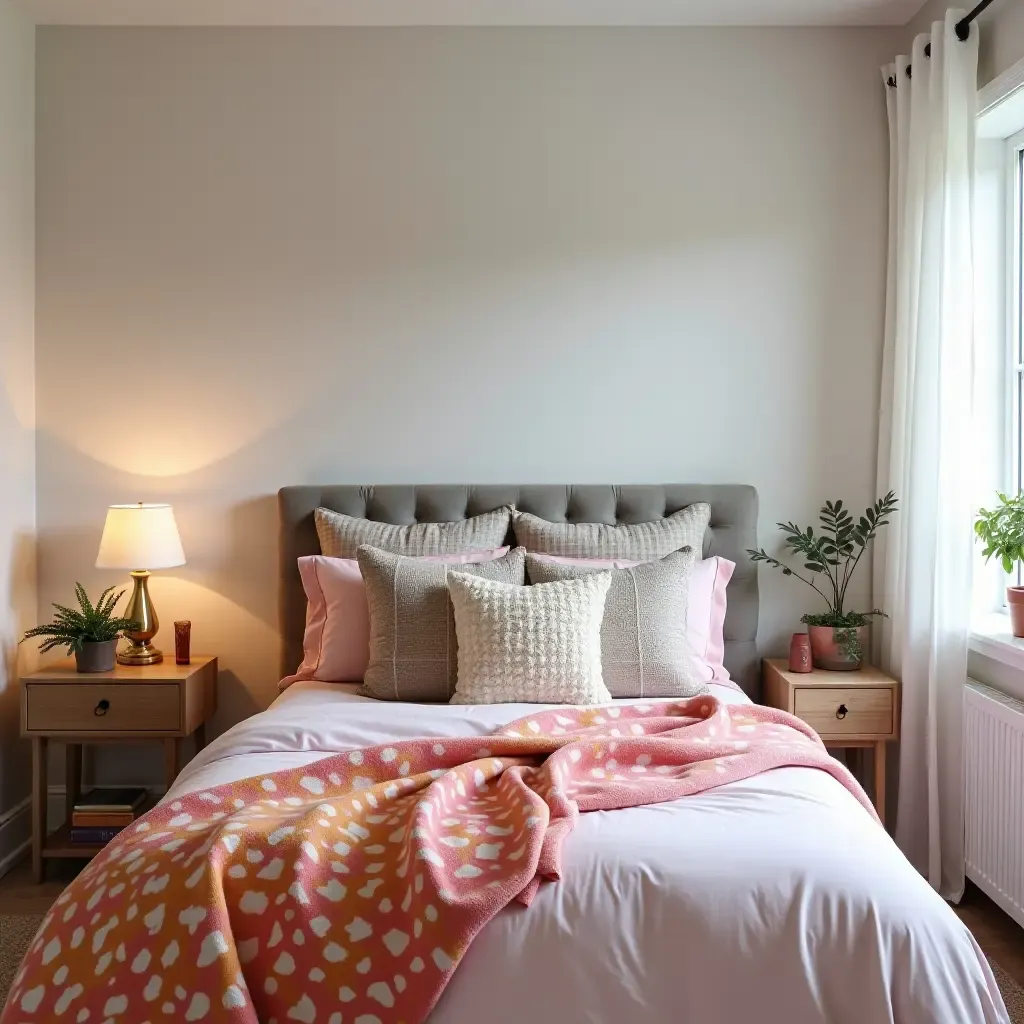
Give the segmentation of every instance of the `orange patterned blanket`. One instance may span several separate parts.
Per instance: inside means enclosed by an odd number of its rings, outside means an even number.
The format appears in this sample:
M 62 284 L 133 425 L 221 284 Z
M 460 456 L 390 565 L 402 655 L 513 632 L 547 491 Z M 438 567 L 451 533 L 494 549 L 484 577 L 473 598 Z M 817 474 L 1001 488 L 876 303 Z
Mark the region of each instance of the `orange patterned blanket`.
M 428 1015 L 476 933 L 513 899 L 528 904 L 542 882 L 559 878 L 560 847 L 580 811 L 633 806 L 678 798 L 788 764 L 820 768 L 840 780 L 873 815 L 870 803 L 847 770 L 829 756 L 811 729 L 785 713 L 757 706 L 729 707 L 708 696 L 677 703 L 541 711 L 481 739 L 425 739 L 332 755 L 305 768 L 256 777 L 161 804 L 110 844 L 63 893 L 47 916 L 14 982 L 0 1024 L 33 1021 L 139 1024 L 176 1018 L 189 1022 L 348 1024 L 422 1021 Z

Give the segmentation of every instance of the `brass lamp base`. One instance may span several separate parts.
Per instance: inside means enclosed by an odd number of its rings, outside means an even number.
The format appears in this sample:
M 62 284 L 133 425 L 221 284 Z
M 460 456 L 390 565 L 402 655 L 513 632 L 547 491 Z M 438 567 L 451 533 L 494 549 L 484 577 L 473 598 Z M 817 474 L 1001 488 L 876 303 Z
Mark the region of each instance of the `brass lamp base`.
M 149 665 L 161 662 L 163 658 L 163 653 L 148 641 L 137 644 L 133 642 L 117 653 L 117 662 L 124 665 Z
M 120 664 L 137 666 L 154 664 L 163 661 L 163 653 L 152 645 L 152 639 L 159 630 L 159 621 L 148 592 L 149 571 L 137 570 L 131 573 L 134 585 L 133 593 L 124 614 L 127 618 L 139 623 L 140 629 L 124 633 L 126 638 L 130 641 L 129 645 L 118 653 L 117 660 Z

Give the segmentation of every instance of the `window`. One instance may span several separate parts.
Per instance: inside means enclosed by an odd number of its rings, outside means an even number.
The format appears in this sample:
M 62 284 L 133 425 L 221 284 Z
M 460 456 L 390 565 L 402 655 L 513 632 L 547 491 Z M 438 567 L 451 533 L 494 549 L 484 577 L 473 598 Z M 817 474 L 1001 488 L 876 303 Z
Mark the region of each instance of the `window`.
M 980 117 L 976 151 L 976 169 L 974 257 L 975 270 L 974 435 L 971 442 L 973 477 L 971 482 L 972 506 L 992 508 L 997 491 L 1015 493 L 1024 487 L 1024 129 L 1024 88 L 1014 98 L 1014 112 L 992 107 Z M 986 564 L 976 544 L 973 603 L 975 619 L 1006 611 L 1005 589 L 1008 584 L 1024 584 L 1020 572 L 1009 578 L 994 560 Z
M 974 478 L 971 483 L 974 507 L 992 507 L 997 490 L 1014 493 L 1024 489 L 1024 60 L 979 91 L 974 231 L 975 299 L 974 403 L 975 435 L 971 440 Z M 1014 667 L 1024 670 L 1024 642 L 1010 638 L 1006 614 L 1005 589 L 1008 584 L 1024 585 L 1024 573 L 1019 568 L 1009 577 L 993 559 L 986 564 L 977 544 L 973 591 L 973 649 L 1001 661 L 1011 656 Z

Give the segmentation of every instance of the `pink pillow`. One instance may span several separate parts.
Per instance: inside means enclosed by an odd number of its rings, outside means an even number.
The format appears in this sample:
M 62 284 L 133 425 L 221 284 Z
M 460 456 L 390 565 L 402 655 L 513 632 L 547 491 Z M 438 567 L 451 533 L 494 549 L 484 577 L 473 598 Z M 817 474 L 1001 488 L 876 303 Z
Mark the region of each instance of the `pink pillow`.
M 726 589 L 736 567 L 732 561 L 719 556 L 714 556 L 697 562 L 691 574 L 687 618 L 687 637 L 696 656 L 698 673 L 704 681 L 727 681 L 730 677 L 724 665 L 724 623 L 727 607 Z M 548 563 L 596 568 L 629 568 L 642 563 L 623 559 L 591 559 L 533 553 L 533 557 Z
M 307 599 L 307 611 L 303 645 L 304 657 L 297 671 L 280 682 L 279 689 L 283 690 L 293 682 L 312 679 L 329 682 L 362 681 L 369 659 L 369 615 L 364 583 L 357 560 L 318 555 L 299 557 L 298 562 L 299 572 Z M 499 559 L 509 551 L 508 546 L 492 550 L 433 556 L 423 556 L 417 559 L 436 563 L 459 564 L 479 563 Z
M 687 633 L 690 644 L 696 655 L 701 676 L 707 681 L 726 681 L 731 678 L 724 664 L 724 624 L 727 608 L 727 587 L 737 565 L 733 562 L 718 555 L 696 562 L 691 576 L 687 615 Z

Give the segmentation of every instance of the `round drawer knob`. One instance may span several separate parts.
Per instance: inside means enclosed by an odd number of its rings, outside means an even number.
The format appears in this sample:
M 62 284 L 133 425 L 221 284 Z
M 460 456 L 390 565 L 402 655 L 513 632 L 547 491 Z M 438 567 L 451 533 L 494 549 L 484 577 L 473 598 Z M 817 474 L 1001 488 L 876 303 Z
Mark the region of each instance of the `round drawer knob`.
M 94 709 L 94 715 L 98 717 L 104 716 L 110 708 L 110 702 L 106 699 L 101 699 Z
M 845 704 L 841 704 L 838 708 L 836 712 L 836 718 L 841 720 L 845 718 L 848 713 L 848 709 Z

